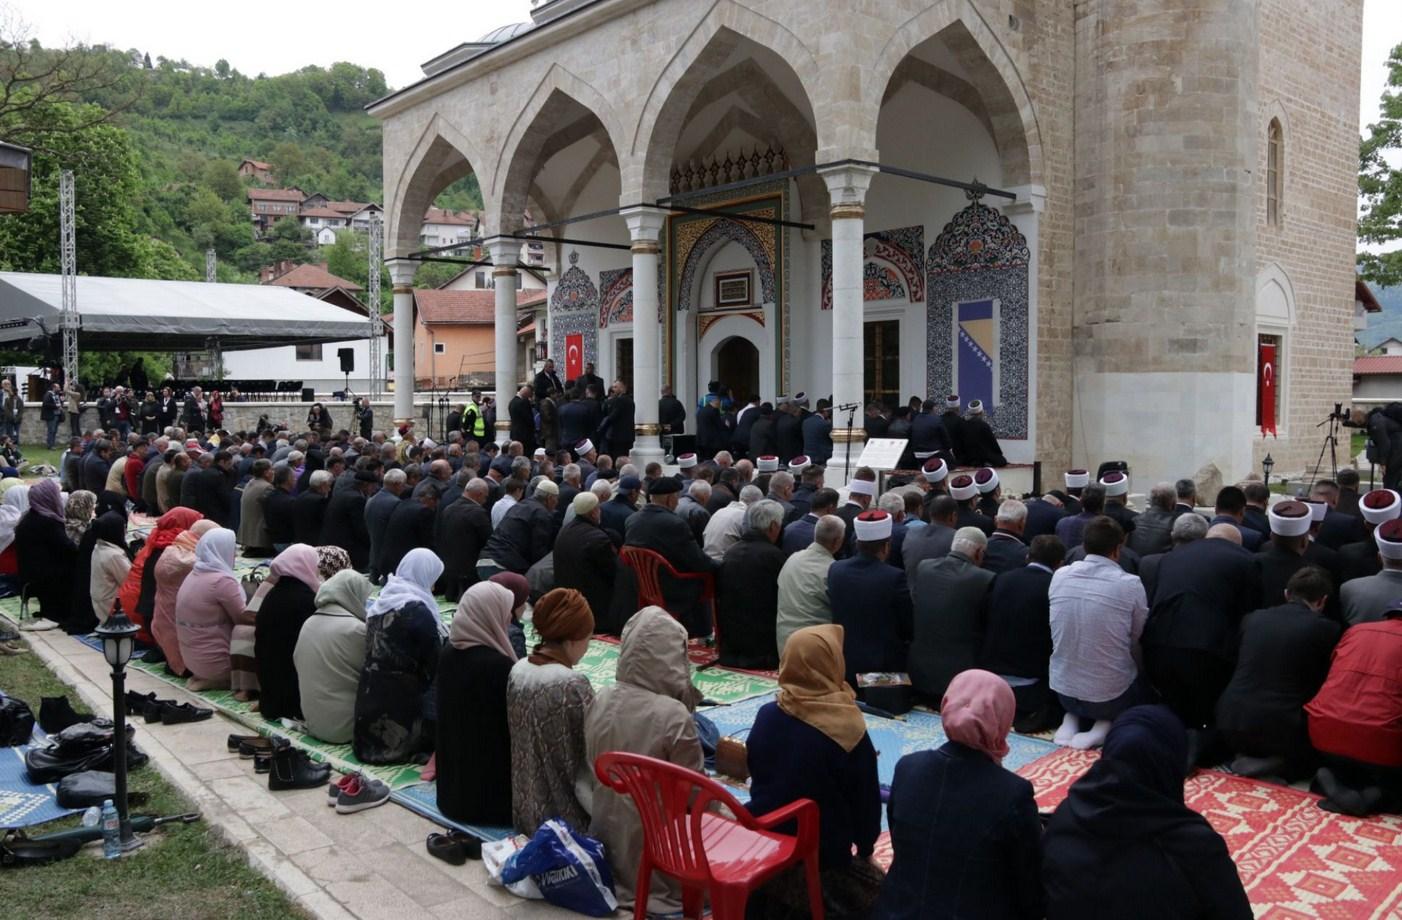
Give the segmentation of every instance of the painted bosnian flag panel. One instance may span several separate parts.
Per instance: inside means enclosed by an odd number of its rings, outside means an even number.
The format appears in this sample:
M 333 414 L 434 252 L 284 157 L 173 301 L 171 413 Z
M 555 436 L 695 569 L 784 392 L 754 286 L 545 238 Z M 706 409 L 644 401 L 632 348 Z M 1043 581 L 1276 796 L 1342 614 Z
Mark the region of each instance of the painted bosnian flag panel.
M 956 391 L 965 407 L 975 399 L 980 399 L 990 413 L 996 404 L 994 386 L 994 364 L 997 352 L 994 304 L 991 299 L 958 303 L 956 309 L 957 335 L 956 352 L 957 372 Z

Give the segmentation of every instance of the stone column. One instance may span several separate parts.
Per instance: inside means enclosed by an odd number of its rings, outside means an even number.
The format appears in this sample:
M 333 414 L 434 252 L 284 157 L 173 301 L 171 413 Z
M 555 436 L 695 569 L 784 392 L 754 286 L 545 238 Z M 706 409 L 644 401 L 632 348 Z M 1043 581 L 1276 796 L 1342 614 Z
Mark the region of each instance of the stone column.
M 838 166 L 820 171 L 829 189 L 832 244 L 832 330 L 833 456 L 828 466 L 827 485 L 837 487 L 847 482 L 851 472 L 846 463 L 849 443 L 853 467 L 864 445 L 866 432 L 860 427 L 837 427 L 846 423 L 848 412 L 837 407 L 857 403 L 854 425 L 861 425 L 864 390 L 863 367 L 864 343 L 863 317 L 864 313 L 863 277 L 864 198 L 876 169 L 863 166 Z
M 493 265 L 492 273 L 494 284 L 494 345 L 495 395 L 497 404 L 496 441 L 500 444 L 508 443 L 510 425 L 507 408 L 520 383 L 517 361 L 517 265 L 520 259 L 521 241 L 513 239 L 500 239 L 489 243 L 488 247 Z
M 411 422 L 414 415 L 415 375 L 414 359 L 415 349 L 415 310 L 412 281 L 420 263 L 407 259 L 391 259 L 386 262 L 393 286 L 394 321 L 393 325 L 395 385 L 394 394 L 394 426 Z
M 663 452 L 660 445 L 658 415 L 660 392 L 660 326 L 657 321 L 659 238 L 665 214 L 657 209 L 637 207 L 621 211 L 628 225 L 632 242 L 633 344 L 633 396 L 635 407 L 635 441 L 630 457 L 640 470 L 648 462 L 662 462 Z

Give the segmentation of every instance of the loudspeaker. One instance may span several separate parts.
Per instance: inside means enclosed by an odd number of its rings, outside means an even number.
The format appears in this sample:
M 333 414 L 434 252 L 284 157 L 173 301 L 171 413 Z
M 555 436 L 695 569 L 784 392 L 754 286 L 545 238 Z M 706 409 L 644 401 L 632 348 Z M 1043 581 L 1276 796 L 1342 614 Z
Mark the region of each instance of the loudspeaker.
M 353 348 L 337 348 L 337 352 L 340 363 L 340 368 L 342 373 L 350 373 L 354 371 L 354 353 Z
M 301 391 L 302 402 L 307 403 L 315 402 L 315 393 L 314 388 L 304 387 Z

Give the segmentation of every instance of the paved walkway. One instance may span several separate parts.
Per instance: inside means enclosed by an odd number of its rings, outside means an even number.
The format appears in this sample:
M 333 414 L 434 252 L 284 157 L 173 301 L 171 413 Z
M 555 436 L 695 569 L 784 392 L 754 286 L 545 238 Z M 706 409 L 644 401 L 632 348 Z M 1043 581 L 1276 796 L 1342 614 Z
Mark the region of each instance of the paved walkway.
M 326 805 L 325 788 L 270 793 L 265 776 L 254 774 L 252 761 L 227 752 L 226 737 L 231 733 L 248 734 L 248 729 L 216 713 L 209 721 L 173 726 L 136 721 L 136 743 L 151 756 L 151 763 L 202 811 L 203 820 L 247 853 L 250 864 L 266 875 L 306 912 L 322 920 L 430 918 L 508 918 L 567 917 L 576 915 L 490 887 L 481 861 L 455 867 L 427 855 L 424 838 L 441 827 L 393 803 L 354 815 L 339 815 Z M 102 655 L 59 630 L 25 633 L 32 649 L 60 678 L 71 684 L 90 711 L 111 715 L 111 675 Z M 128 671 L 127 688 L 198 704 L 198 698 L 138 671 Z

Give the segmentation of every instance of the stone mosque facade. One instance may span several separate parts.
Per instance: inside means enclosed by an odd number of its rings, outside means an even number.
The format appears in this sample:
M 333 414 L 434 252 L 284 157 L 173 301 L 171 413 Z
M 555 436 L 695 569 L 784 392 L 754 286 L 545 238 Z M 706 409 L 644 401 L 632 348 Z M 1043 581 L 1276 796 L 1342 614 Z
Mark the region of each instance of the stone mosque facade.
M 1054 482 L 1062 468 L 1128 460 L 1138 491 L 1214 464 L 1228 482 L 1246 475 L 1270 452 L 1280 473 L 1312 467 L 1323 435 L 1314 425 L 1350 395 L 1362 0 L 741 0 L 548 0 L 533 9 L 533 20 L 454 47 L 425 65 L 426 78 L 369 107 L 383 121 L 387 251 L 396 293 L 396 367 L 412 368 L 412 282 L 420 217 L 441 190 L 471 171 L 484 193 L 484 247 L 495 267 L 498 380 L 525 380 L 536 368 L 516 366 L 514 272 L 524 230 L 545 240 L 550 292 L 544 339 L 563 374 L 590 360 L 605 379 L 628 379 L 637 401 L 638 458 L 659 457 L 656 410 L 659 387 L 670 384 L 690 410 L 714 378 L 741 394 L 831 396 L 836 403 L 904 403 L 912 396 L 982 398 L 1011 463 L 1043 462 Z M 834 446 L 860 452 L 862 416 L 834 415 Z M 1273 355 L 1274 412 L 1261 405 L 1261 362 Z M 413 388 L 400 384 L 396 415 L 408 417 Z

